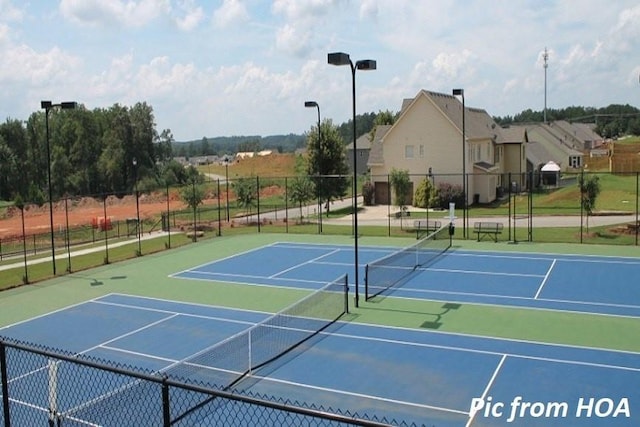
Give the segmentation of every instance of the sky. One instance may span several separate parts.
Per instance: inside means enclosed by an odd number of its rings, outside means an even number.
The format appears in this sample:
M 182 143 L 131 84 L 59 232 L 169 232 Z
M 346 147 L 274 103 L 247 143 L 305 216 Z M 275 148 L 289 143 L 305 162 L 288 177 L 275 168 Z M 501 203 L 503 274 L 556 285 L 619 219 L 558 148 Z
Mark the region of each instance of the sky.
M 204 137 L 247 135 L 303 134 L 317 123 L 317 110 L 304 107 L 304 101 L 317 101 L 322 118 L 340 124 L 352 118 L 351 72 L 349 68 L 327 64 L 328 52 L 346 52 L 352 60 L 375 59 L 378 69 L 356 71 L 357 114 L 400 109 L 403 99 L 413 97 L 422 89 L 450 94 L 453 88 L 464 88 L 466 105 L 484 109 L 492 116 L 514 115 L 526 109 L 543 110 L 545 94 L 544 50 L 548 49 L 547 108 L 575 106 L 605 107 L 611 104 L 629 104 L 640 108 L 640 4 L 635 0 L 215 0 L 0 0 L 0 120 L 25 120 L 40 107 L 40 100 L 75 101 L 91 109 L 145 102 L 153 107 L 158 132 L 168 128 L 176 141 L 198 140 Z

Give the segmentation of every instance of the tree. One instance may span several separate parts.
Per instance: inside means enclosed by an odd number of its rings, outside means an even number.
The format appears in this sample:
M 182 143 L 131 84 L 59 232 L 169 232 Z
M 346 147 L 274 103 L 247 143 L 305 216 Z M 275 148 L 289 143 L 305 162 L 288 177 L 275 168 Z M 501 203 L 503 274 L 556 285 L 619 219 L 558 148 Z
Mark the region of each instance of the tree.
M 584 178 L 584 173 L 580 175 L 579 182 L 581 197 L 581 206 L 587 214 L 587 234 L 589 231 L 589 216 L 591 216 L 595 207 L 597 196 L 599 195 L 600 191 L 599 177 L 596 175 Z
M 394 193 L 394 204 L 400 208 L 400 217 L 402 221 L 402 213 L 405 212 L 407 199 L 410 194 L 410 188 L 411 184 L 408 170 L 399 170 L 392 167 L 390 175 L 390 183 Z M 402 222 L 401 223 L 402 228 Z
M 425 177 L 419 184 L 414 193 L 414 206 L 422 208 L 429 208 L 431 203 L 435 197 L 435 189 L 433 185 L 431 180 Z
M 375 137 L 376 129 L 378 125 L 391 125 L 395 124 L 396 114 L 388 110 L 380 111 L 376 116 L 373 122 L 373 124 L 369 134 L 369 140 L 374 142 Z
M 329 202 L 335 199 L 345 197 L 349 183 L 346 177 L 350 172 L 346 162 L 346 152 L 344 143 L 337 129 L 330 119 L 325 119 L 321 124 L 319 137 L 317 127 L 312 127 L 307 136 L 307 153 L 306 174 L 314 178 L 317 194 L 321 202 L 326 203 L 328 215 Z M 320 136 L 320 143 L 317 142 Z
M 197 211 L 197 207 L 203 202 L 204 196 L 204 191 L 200 185 L 198 185 L 197 180 L 192 177 L 190 185 L 185 186 L 181 189 L 180 193 L 181 197 L 186 204 L 193 210 L 193 241 L 196 241 L 197 237 L 197 228 L 196 223 Z
M 255 177 L 247 177 L 243 178 L 240 178 L 232 182 L 232 187 L 236 197 L 236 202 L 238 207 L 250 213 L 251 213 L 251 208 L 256 204 L 257 196 L 257 183 Z M 249 215 L 246 214 L 247 224 L 249 220 Z
M 303 216 L 303 205 L 313 199 L 315 195 L 314 183 L 306 176 L 298 176 L 292 181 L 289 194 L 289 199 L 294 205 L 298 205 L 300 212 L 300 217 L 301 223 Z

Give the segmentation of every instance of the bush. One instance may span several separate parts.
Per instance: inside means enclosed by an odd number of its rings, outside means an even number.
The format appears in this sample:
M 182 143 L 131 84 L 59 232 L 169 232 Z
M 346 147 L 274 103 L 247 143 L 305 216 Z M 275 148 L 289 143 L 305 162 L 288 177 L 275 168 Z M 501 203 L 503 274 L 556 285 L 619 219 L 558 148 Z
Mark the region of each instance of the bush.
M 419 184 L 414 193 L 414 206 L 421 208 L 429 208 L 433 202 L 435 198 L 435 190 L 432 183 L 429 179 L 425 178 Z
M 463 207 L 464 203 L 463 190 L 461 186 L 457 185 L 453 185 L 449 183 L 443 182 L 438 185 L 436 201 L 435 202 L 435 206 L 445 210 L 449 208 L 449 203 L 454 202 L 457 208 Z
M 364 201 L 364 205 L 367 206 L 372 206 L 374 202 L 375 189 L 374 184 L 369 181 L 368 181 L 363 184 L 362 191 L 362 193 Z

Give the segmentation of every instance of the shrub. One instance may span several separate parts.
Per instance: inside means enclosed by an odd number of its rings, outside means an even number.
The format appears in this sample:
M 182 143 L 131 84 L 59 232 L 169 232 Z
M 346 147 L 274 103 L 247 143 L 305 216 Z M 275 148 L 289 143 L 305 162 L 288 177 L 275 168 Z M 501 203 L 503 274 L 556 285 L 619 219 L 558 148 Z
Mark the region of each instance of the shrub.
M 461 208 L 464 204 L 464 200 L 462 187 L 459 185 L 453 185 L 449 183 L 443 182 L 438 185 L 435 205 L 440 208 L 445 210 L 449 208 L 449 203 L 454 202 L 457 208 Z
M 374 202 L 375 188 L 373 183 L 369 181 L 368 181 L 363 184 L 362 191 L 362 193 L 364 201 L 364 205 L 367 206 L 372 206 Z
M 432 183 L 429 179 L 425 178 L 419 184 L 414 193 L 414 206 L 422 208 L 429 208 L 432 204 L 435 198 L 435 190 Z

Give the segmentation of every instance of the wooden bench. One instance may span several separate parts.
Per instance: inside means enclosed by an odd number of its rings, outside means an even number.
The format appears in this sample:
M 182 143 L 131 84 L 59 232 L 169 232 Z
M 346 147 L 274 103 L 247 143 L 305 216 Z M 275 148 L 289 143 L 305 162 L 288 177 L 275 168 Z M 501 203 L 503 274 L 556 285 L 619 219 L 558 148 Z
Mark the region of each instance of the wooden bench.
M 428 220 L 425 219 L 421 220 L 414 220 L 414 228 L 416 231 L 416 238 L 420 238 L 420 233 L 425 231 L 428 233 L 432 233 L 440 229 L 442 225 L 440 221 L 434 220 Z
M 492 238 L 495 243 L 498 239 L 498 234 L 501 234 L 503 229 L 503 223 L 495 222 L 474 222 L 474 231 L 477 235 L 477 241 L 481 241 L 481 237 L 488 236 Z

